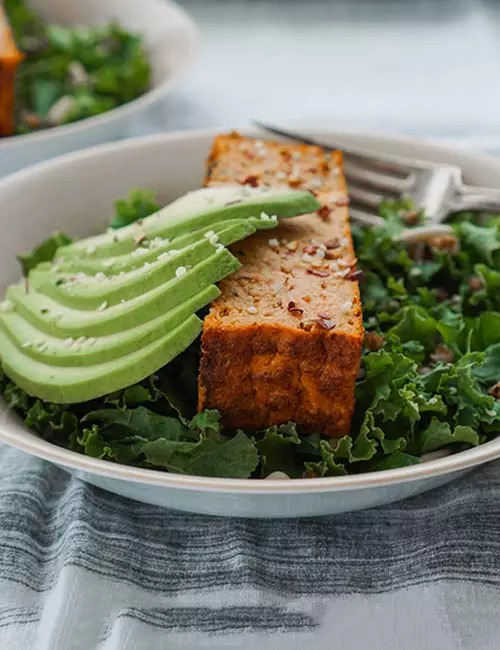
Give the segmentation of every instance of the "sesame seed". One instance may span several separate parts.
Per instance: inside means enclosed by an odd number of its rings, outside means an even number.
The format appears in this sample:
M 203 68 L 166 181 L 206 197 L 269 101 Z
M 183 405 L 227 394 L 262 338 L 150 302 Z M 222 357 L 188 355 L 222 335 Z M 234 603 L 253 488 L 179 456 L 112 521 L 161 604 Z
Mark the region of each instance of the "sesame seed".
M 103 311 L 107 308 L 108 304 L 107 301 L 103 301 L 105 302 L 101 303 L 97 309 L 97 311 Z
M 247 312 L 251 314 L 256 314 L 258 311 L 256 307 L 252 306 L 247 308 Z
M 177 268 L 175 272 L 176 277 L 179 278 L 183 276 L 187 273 L 187 269 L 185 266 L 181 266 Z
M 342 304 L 341 309 L 342 313 L 345 313 L 351 309 L 353 305 L 352 301 L 347 301 Z
M 86 252 L 90 255 L 94 254 L 96 251 L 96 247 L 95 245 L 91 245 L 87 247 Z
M 214 246 L 218 243 L 219 239 L 219 237 L 217 234 L 213 234 L 209 239 L 209 243 Z
M 0 303 L 0 311 L 5 312 L 11 311 L 14 307 L 13 303 L 9 300 L 5 300 Z
M 273 238 L 268 240 L 268 244 L 271 248 L 276 249 L 279 247 L 279 241 L 275 238 Z
M 270 218 L 270 220 L 275 221 L 279 220 L 278 219 L 277 215 L 271 215 Z

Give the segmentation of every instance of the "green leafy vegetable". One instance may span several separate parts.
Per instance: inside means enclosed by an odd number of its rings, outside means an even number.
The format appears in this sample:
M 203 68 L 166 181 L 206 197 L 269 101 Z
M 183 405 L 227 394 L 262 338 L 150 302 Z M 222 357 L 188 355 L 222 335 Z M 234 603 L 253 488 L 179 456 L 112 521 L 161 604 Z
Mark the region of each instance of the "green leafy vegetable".
M 4 6 L 19 48 L 26 53 L 26 58 L 19 67 L 16 80 L 16 133 L 21 134 L 40 129 L 76 121 L 100 114 L 139 97 L 149 89 L 151 80 L 151 69 L 142 38 L 123 29 L 115 23 L 90 27 L 86 26 L 67 26 L 46 24 L 35 11 L 27 7 L 24 0 L 5 0 Z M 54 106 L 58 106 L 58 110 L 50 112 Z M 58 105 L 60 99 L 64 104 Z
M 115 203 L 115 216 L 111 223 L 111 227 L 117 229 L 130 224 L 138 220 L 146 217 L 159 210 L 161 206 L 156 202 L 155 193 L 152 191 L 135 189 L 131 191 L 126 199 L 117 200 Z
M 454 452 L 485 442 L 500 434 L 500 401 L 496 386 L 500 379 L 500 217 L 466 213 L 453 217 L 457 245 L 448 251 L 432 244 L 416 251 L 393 242 L 393 238 L 405 225 L 403 221 L 412 209 L 410 202 L 386 202 L 380 207 L 385 226 L 369 230 L 354 229 L 357 255 L 366 277 L 361 287 L 367 342 L 362 361 L 362 373 L 356 387 L 356 407 L 351 430 L 337 441 L 317 434 L 305 435 L 292 422 L 258 432 L 224 431 L 218 412 L 209 410 L 195 415 L 199 341 L 167 366 L 139 384 L 88 403 L 69 406 L 44 403 L 25 394 L 5 377 L 0 375 L 0 387 L 8 404 L 24 417 L 27 425 L 50 441 L 99 458 L 180 473 L 227 477 L 265 477 L 275 471 L 284 471 L 290 478 L 336 476 L 359 472 L 387 470 L 419 463 L 422 455 L 444 449 Z M 126 199 L 117 202 L 113 227 L 119 228 L 160 209 L 152 192 L 134 189 Z M 30 254 L 19 256 L 25 271 L 41 261 L 49 262 L 66 236 L 57 234 Z M 56 30 L 51 35 L 60 48 L 71 49 L 93 37 L 88 31 L 71 32 Z M 370 350 L 369 335 L 377 336 L 377 349 Z
M 23 275 L 27 276 L 30 270 L 36 267 L 39 263 L 52 261 L 57 249 L 62 246 L 71 243 L 72 239 L 64 233 L 56 232 L 53 235 L 44 241 L 31 252 L 18 255 L 18 259 L 22 267 Z

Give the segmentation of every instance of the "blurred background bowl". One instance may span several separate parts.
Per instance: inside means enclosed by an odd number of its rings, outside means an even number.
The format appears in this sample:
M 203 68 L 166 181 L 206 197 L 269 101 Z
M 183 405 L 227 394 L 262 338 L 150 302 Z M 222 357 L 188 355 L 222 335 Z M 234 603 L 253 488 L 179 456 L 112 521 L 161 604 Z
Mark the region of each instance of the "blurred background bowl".
M 170 0 L 31 0 L 30 5 L 39 12 L 47 22 L 65 25 L 85 25 L 92 26 L 115 21 L 127 30 L 142 35 L 152 68 L 152 85 L 150 90 L 139 98 L 103 114 L 73 123 L 26 135 L 0 138 L 0 176 L 18 170 L 36 162 L 78 149 L 134 135 L 160 130 L 166 126 L 167 109 L 162 102 L 193 59 L 197 42 L 197 29 L 185 10 Z

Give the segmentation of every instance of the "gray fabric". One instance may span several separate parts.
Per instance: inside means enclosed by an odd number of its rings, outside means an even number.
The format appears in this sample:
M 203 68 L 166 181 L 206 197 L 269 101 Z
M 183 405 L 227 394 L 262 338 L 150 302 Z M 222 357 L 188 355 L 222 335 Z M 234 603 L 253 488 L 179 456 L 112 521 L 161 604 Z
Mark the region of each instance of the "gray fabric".
M 319 648 L 365 649 L 492 650 L 498 648 L 497 612 L 500 605 L 500 463 L 492 464 L 434 492 L 377 510 L 309 520 L 255 521 L 239 519 L 217 519 L 168 511 L 123 499 L 70 478 L 65 472 L 14 450 L 0 449 L 0 647 L 12 650 L 81 650 L 98 649 L 127 650 L 222 648 L 304 648 L 309 641 Z
M 499 647 L 500 569 L 500 463 L 492 464 L 434 492 L 378 510 L 313 520 L 264 521 L 222 520 L 166 511 L 125 500 L 84 484 L 48 464 L 0 446 L 0 648 L 10 650 L 146 650 L 216 648 L 287 650 L 306 647 L 349 650 L 495 650 Z M 201 58 L 184 83 L 163 106 L 170 128 L 241 125 L 253 116 L 284 120 L 306 119 L 370 129 L 376 128 L 443 137 L 468 146 L 499 151 L 500 117 L 497 107 L 499 52 L 497 48 L 499 22 L 494 3 L 469 0 L 285 0 L 184 0 L 202 28 Z M 154 131 L 154 122 L 138 125 L 137 132 Z

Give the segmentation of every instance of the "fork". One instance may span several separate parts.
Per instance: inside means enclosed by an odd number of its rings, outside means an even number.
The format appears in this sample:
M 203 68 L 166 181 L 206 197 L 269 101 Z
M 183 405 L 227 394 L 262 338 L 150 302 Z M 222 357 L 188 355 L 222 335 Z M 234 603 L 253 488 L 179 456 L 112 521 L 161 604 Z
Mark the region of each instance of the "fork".
M 353 147 L 335 146 L 297 132 L 254 121 L 254 124 L 264 131 L 303 143 L 320 146 L 328 150 L 340 149 L 344 156 L 344 171 L 347 183 L 350 202 L 350 218 L 361 225 L 368 226 L 381 225 L 384 221 L 378 214 L 378 207 L 383 199 L 408 197 L 426 217 L 426 225 L 438 224 L 454 213 L 466 210 L 473 210 L 487 212 L 500 212 L 500 190 L 492 188 L 470 186 L 463 183 L 461 170 L 458 166 L 442 165 L 390 155 L 380 154 L 373 150 Z

